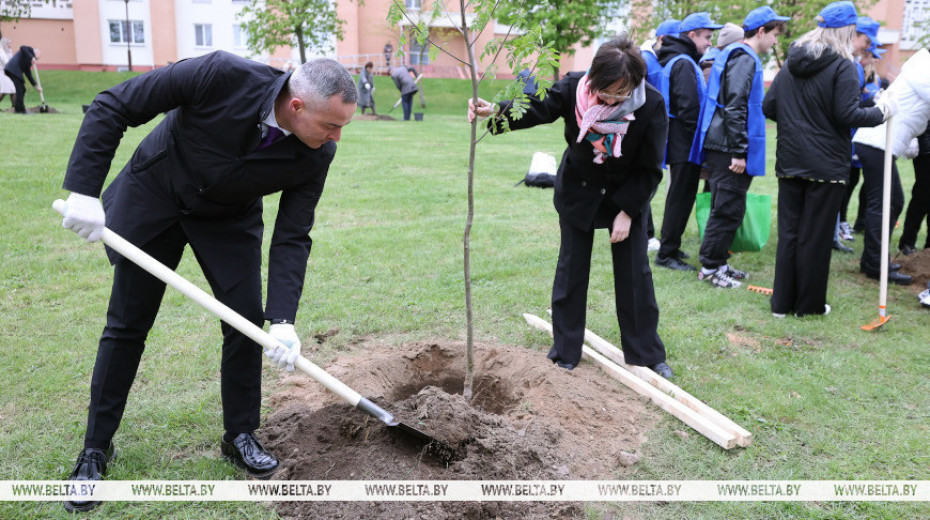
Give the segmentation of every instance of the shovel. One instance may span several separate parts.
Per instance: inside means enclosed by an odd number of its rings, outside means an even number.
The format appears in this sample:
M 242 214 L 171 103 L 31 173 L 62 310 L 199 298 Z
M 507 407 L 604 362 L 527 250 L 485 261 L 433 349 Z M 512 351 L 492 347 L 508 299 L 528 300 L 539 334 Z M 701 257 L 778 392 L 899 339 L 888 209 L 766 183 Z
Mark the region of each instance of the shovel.
M 867 325 L 863 325 L 861 329 L 867 331 L 877 330 L 890 320 L 891 316 L 887 314 L 886 306 L 887 300 L 890 229 L 890 207 L 892 164 L 892 147 L 893 117 L 889 117 L 886 122 L 886 136 L 884 160 L 883 185 L 882 225 L 881 246 L 881 265 L 879 279 L 880 283 L 879 306 L 879 316 Z
M 163 264 L 109 229 L 104 228 L 102 238 L 104 243 L 157 278 L 180 292 L 218 317 L 223 321 L 267 349 L 271 349 L 281 345 L 274 337 Z M 381 421 L 388 426 L 407 434 L 419 442 L 432 443 L 434 439 L 422 431 L 396 420 L 393 415 L 362 396 L 315 364 L 300 355 L 295 363 L 296 367 L 359 410 Z M 53 204 L 53 209 L 64 216 L 66 206 L 65 201 L 58 199 Z
M 49 108 L 44 98 L 44 90 L 39 90 L 40 97 L 42 104 L 39 109 L 40 113 L 49 113 Z M 40 80 L 37 66 L 33 65 L 33 69 L 35 73 L 35 77 L 37 86 L 41 89 L 41 82 Z

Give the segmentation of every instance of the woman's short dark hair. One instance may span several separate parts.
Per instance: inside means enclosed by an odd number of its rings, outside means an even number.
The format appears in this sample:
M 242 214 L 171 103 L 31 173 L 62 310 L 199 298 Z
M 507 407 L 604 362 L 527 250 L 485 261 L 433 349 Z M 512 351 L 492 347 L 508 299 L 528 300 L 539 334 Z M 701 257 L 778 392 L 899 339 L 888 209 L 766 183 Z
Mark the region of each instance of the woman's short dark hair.
M 603 90 L 607 89 L 619 80 L 623 80 L 623 85 L 627 88 L 635 88 L 645 79 L 646 69 L 645 62 L 638 47 L 636 47 L 626 32 L 622 32 L 613 39 L 601 45 L 598 49 L 592 61 L 589 71 L 590 87 L 594 90 Z
M 369 61 L 364 65 L 364 68 L 373 68 L 373 62 Z

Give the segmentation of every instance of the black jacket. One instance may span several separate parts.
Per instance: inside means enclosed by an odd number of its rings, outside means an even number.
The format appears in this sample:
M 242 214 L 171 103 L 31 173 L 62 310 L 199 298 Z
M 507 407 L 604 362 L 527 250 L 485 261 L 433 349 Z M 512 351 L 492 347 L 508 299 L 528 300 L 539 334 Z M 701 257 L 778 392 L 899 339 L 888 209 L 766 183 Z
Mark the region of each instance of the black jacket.
M 37 85 L 31 73 L 32 67 L 32 61 L 35 56 L 34 48 L 27 46 L 21 46 L 19 50 L 15 53 L 7 63 L 4 68 L 9 74 L 23 82 L 25 76 L 33 86 Z
M 533 97 L 525 114 L 518 120 L 509 119 L 509 104 L 503 103 L 501 114 L 508 119 L 510 128 L 516 130 L 553 122 L 560 118 L 564 121 L 564 135 L 568 146 L 562 157 L 554 187 L 554 203 L 560 217 L 575 227 L 585 230 L 610 225 L 594 221 L 602 204 L 609 204 L 614 216 L 622 210 L 632 218 L 636 217 L 648 203 L 663 176 L 662 165 L 668 125 L 664 102 L 660 93 L 650 85 L 646 84 L 646 101 L 634 114 L 635 120 L 631 122 L 621 145 L 621 157 L 609 158 L 602 164 L 594 164 L 594 147 L 586 138 L 576 143 L 579 129 L 575 114 L 576 100 L 576 89 L 583 72 L 573 72 L 554 84 L 548 91 L 543 101 Z M 495 133 L 500 131 L 500 127 L 493 127 Z
M 738 158 L 743 158 L 747 156 L 749 143 L 747 135 L 748 102 L 755 70 L 755 60 L 741 48 L 732 52 L 724 69 L 717 101 L 723 108 L 715 112 L 705 137 L 704 148 L 726 153 Z
M 700 99 L 699 86 L 693 66 L 683 59 L 673 65 L 669 78 L 669 104 L 668 111 L 673 117 L 669 117 L 668 142 L 666 161 L 669 165 L 688 161 L 691 146 L 697 127 L 700 110 Z M 686 37 L 665 36 L 662 41 L 662 45 L 657 54 L 657 58 L 663 67 L 673 58 L 681 54 L 689 55 L 697 64 L 700 57 L 693 41 Z
M 790 48 L 785 65 L 778 73 L 763 101 L 763 114 L 777 123 L 776 174 L 781 177 L 790 176 L 820 181 L 846 183 L 849 175 L 849 159 L 852 153 L 850 131 L 851 127 L 871 127 L 881 123 L 883 116 L 880 108 L 861 108 L 857 74 L 853 62 L 828 49 L 815 59 L 806 48 L 794 45 Z
M 99 196 L 116 149 L 127 126 L 138 126 L 167 111 L 166 117 L 138 146 L 131 158 L 103 195 L 107 226 L 136 245 L 142 245 L 177 222 L 181 224 L 200 260 L 209 264 L 224 291 L 261 269 L 262 196 L 281 192 L 269 254 L 266 318 L 294 319 L 312 244 L 309 233 L 336 145 L 333 141 L 314 151 L 291 134 L 256 152 L 261 140 L 261 121 L 267 116 L 290 75 L 275 68 L 220 51 L 203 56 L 184 60 L 123 82 L 99 94 L 88 109 L 72 152 L 63 187 L 67 190 L 90 196 Z M 120 257 L 109 250 L 111 262 Z

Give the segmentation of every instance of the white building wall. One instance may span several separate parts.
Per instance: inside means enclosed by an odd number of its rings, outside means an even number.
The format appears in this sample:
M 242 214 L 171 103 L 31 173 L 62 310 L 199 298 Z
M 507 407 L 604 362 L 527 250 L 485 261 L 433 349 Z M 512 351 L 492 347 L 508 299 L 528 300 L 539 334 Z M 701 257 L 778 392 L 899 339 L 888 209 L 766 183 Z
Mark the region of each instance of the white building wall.
M 238 47 L 234 41 L 234 25 L 241 25 L 238 16 L 243 7 L 247 6 L 249 2 L 238 0 L 175 0 L 176 31 L 177 37 L 178 59 L 200 56 L 218 50 L 225 50 L 247 58 L 253 55 L 246 46 L 246 40 L 243 34 Z M 197 45 L 195 28 L 196 24 L 211 25 L 212 39 L 211 45 Z
M 125 67 L 128 63 L 127 43 L 111 43 L 109 20 L 125 21 L 127 4 L 122 0 L 98 0 L 100 18 L 99 22 L 103 64 Z M 132 0 L 128 1 L 129 17 L 131 21 L 143 21 L 145 44 L 130 43 L 133 65 L 152 66 L 154 61 L 152 47 L 153 30 L 150 15 L 149 2 L 154 0 Z

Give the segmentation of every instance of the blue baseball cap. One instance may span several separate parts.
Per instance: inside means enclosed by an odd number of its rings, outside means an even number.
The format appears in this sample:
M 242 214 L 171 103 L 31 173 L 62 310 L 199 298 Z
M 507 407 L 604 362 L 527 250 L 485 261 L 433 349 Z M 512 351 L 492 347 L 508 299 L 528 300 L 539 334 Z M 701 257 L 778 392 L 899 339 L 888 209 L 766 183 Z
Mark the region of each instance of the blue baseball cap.
M 855 6 L 852 1 L 846 0 L 831 3 L 823 8 L 819 14 L 824 20 L 818 23 L 818 26 L 824 28 L 839 28 L 857 24 L 857 12 Z
M 857 18 L 856 27 L 857 32 L 867 35 L 869 37 L 870 43 L 874 46 L 879 44 L 878 37 L 878 32 L 880 27 L 880 23 L 867 16 L 861 16 Z
M 716 30 L 721 29 L 723 25 L 716 24 L 712 21 L 709 12 L 698 12 L 689 15 L 682 20 L 680 28 L 680 33 L 685 33 L 699 29 L 707 29 Z
M 742 27 L 744 31 L 749 31 L 757 29 L 772 21 L 780 21 L 785 22 L 790 20 L 790 17 L 780 16 L 769 6 L 762 6 L 750 11 L 747 15 L 743 23 Z
M 885 49 L 881 48 L 874 44 L 873 43 L 869 50 L 872 54 L 875 59 L 881 60 L 884 53 L 888 51 Z
M 681 21 L 676 19 L 669 19 L 664 21 L 657 27 L 655 35 L 657 37 L 671 35 L 678 35 L 681 31 L 680 29 Z

